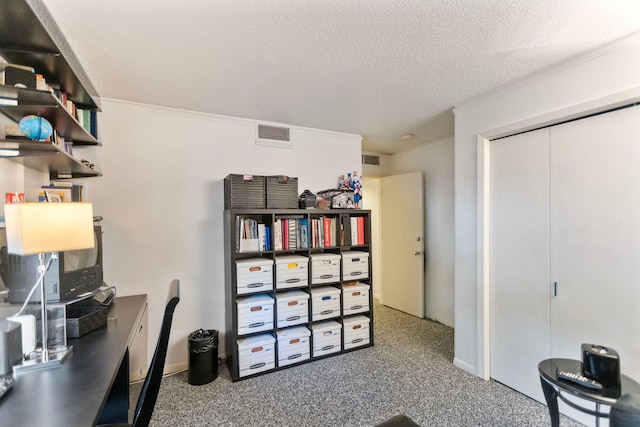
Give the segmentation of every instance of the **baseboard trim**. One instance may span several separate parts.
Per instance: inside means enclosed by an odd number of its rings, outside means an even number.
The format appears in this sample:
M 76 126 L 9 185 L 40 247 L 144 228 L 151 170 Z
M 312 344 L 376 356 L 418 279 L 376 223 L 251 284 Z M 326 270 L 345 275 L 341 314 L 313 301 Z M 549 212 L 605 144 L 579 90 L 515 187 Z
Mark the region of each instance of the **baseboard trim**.
M 188 361 L 178 363 L 174 364 L 165 364 L 165 366 L 163 370 L 163 375 L 171 375 L 188 370 Z
M 473 366 L 457 358 L 454 358 L 453 363 L 455 366 L 469 373 L 477 376 L 477 369 Z

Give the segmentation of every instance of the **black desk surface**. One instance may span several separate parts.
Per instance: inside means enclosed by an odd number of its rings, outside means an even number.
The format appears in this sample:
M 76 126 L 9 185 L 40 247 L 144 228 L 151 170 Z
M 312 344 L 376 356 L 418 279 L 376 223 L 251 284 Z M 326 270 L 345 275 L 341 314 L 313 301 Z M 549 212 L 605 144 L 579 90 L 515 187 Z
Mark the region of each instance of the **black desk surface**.
M 577 360 L 558 358 L 554 359 L 548 359 L 540 362 L 538 367 L 540 375 L 553 384 L 565 391 L 596 403 L 611 405 L 622 395 L 628 393 L 640 393 L 640 384 L 625 375 L 621 375 L 621 389 L 605 388 L 601 390 L 594 390 L 586 388 L 564 380 L 558 379 L 556 371 L 559 369 L 568 372 L 582 373 L 582 362 Z
M 0 400 L 0 424 L 4 426 L 91 426 L 95 424 L 107 397 L 131 339 L 134 335 L 134 326 L 138 317 L 146 303 L 146 295 L 117 297 L 112 305 L 107 325 L 76 339 L 69 339 L 68 344 L 73 346 L 73 353 L 61 366 L 43 370 L 22 372 L 14 375 L 15 381 L 14 386 Z

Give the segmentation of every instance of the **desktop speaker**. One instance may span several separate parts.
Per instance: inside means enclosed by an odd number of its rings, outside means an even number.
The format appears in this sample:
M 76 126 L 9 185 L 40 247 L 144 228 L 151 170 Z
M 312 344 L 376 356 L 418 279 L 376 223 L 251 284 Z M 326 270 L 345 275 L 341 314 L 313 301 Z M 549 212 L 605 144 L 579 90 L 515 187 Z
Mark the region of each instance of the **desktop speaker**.
M 619 388 L 621 384 L 620 369 L 620 363 L 619 356 L 616 350 L 601 345 L 591 344 L 582 344 L 583 366 L 583 375 L 600 383 L 606 388 Z
M 0 322 L 0 374 L 6 374 L 12 372 L 12 367 L 22 359 L 22 340 L 21 323 L 12 321 L 3 318 Z

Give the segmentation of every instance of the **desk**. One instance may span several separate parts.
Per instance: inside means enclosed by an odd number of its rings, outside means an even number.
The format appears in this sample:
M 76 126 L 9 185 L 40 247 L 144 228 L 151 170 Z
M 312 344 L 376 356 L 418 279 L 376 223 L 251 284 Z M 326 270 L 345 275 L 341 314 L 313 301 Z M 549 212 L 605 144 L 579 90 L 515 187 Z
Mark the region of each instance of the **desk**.
M 22 372 L 14 375 L 15 381 L 14 386 L 0 401 L 0 418 L 2 425 L 13 426 L 90 426 L 96 424 L 103 412 L 103 408 L 109 408 L 109 421 L 127 422 L 128 414 L 128 374 L 129 362 L 128 347 L 134 336 L 147 302 L 146 294 L 133 296 L 117 297 L 111 307 L 107 325 L 76 339 L 69 339 L 69 344 L 73 346 L 73 353 L 61 366 L 44 370 Z
M 599 418 L 609 418 L 608 413 L 600 411 L 600 405 L 612 406 L 621 395 L 629 393 L 640 393 L 640 384 L 625 375 L 621 375 L 621 388 L 605 388 L 601 390 L 593 390 L 557 378 L 557 370 L 562 370 L 569 372 L 582 373 L 582 362 L 570 359 L 554 358 L 545 360 L 539 363 L 538 368 L 542 387 L 550 414 L 552 427 L 559 427 L 558 397 L 570 406 L 581 411 L 596 417 L 596 425 L 599 425 Z M 568 393 L 596 404 L 596 411 L 580 406 L 564 397 L 562 393 Z

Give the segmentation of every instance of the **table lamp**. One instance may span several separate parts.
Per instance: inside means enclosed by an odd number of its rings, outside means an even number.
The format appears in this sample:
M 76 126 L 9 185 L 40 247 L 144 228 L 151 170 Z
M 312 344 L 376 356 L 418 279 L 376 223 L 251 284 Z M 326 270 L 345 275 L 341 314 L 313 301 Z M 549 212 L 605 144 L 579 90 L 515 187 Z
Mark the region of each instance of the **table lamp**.
M 51 257 L 56 257 L 58 252 L 70 250 L 94 248 L 93 210 L 92 203 L 68 202 L 66 203 L 34 203 L 4 204 L 7 245 L 8 253 L 19 255 L 29 255 L 38 254 L 39 258 L 38 275 L 38 283 L 41 294 L 41 320 L 42 348 L 36 350 L 35 355 L 23 363 L 25 369 L 34 369 L 51 367 L 61 364 L 72 351 L 71 347 L 48 348 L 47 309 L 45 275 L 48 266 L 45 261 L 46 253 L 51 252 Z

